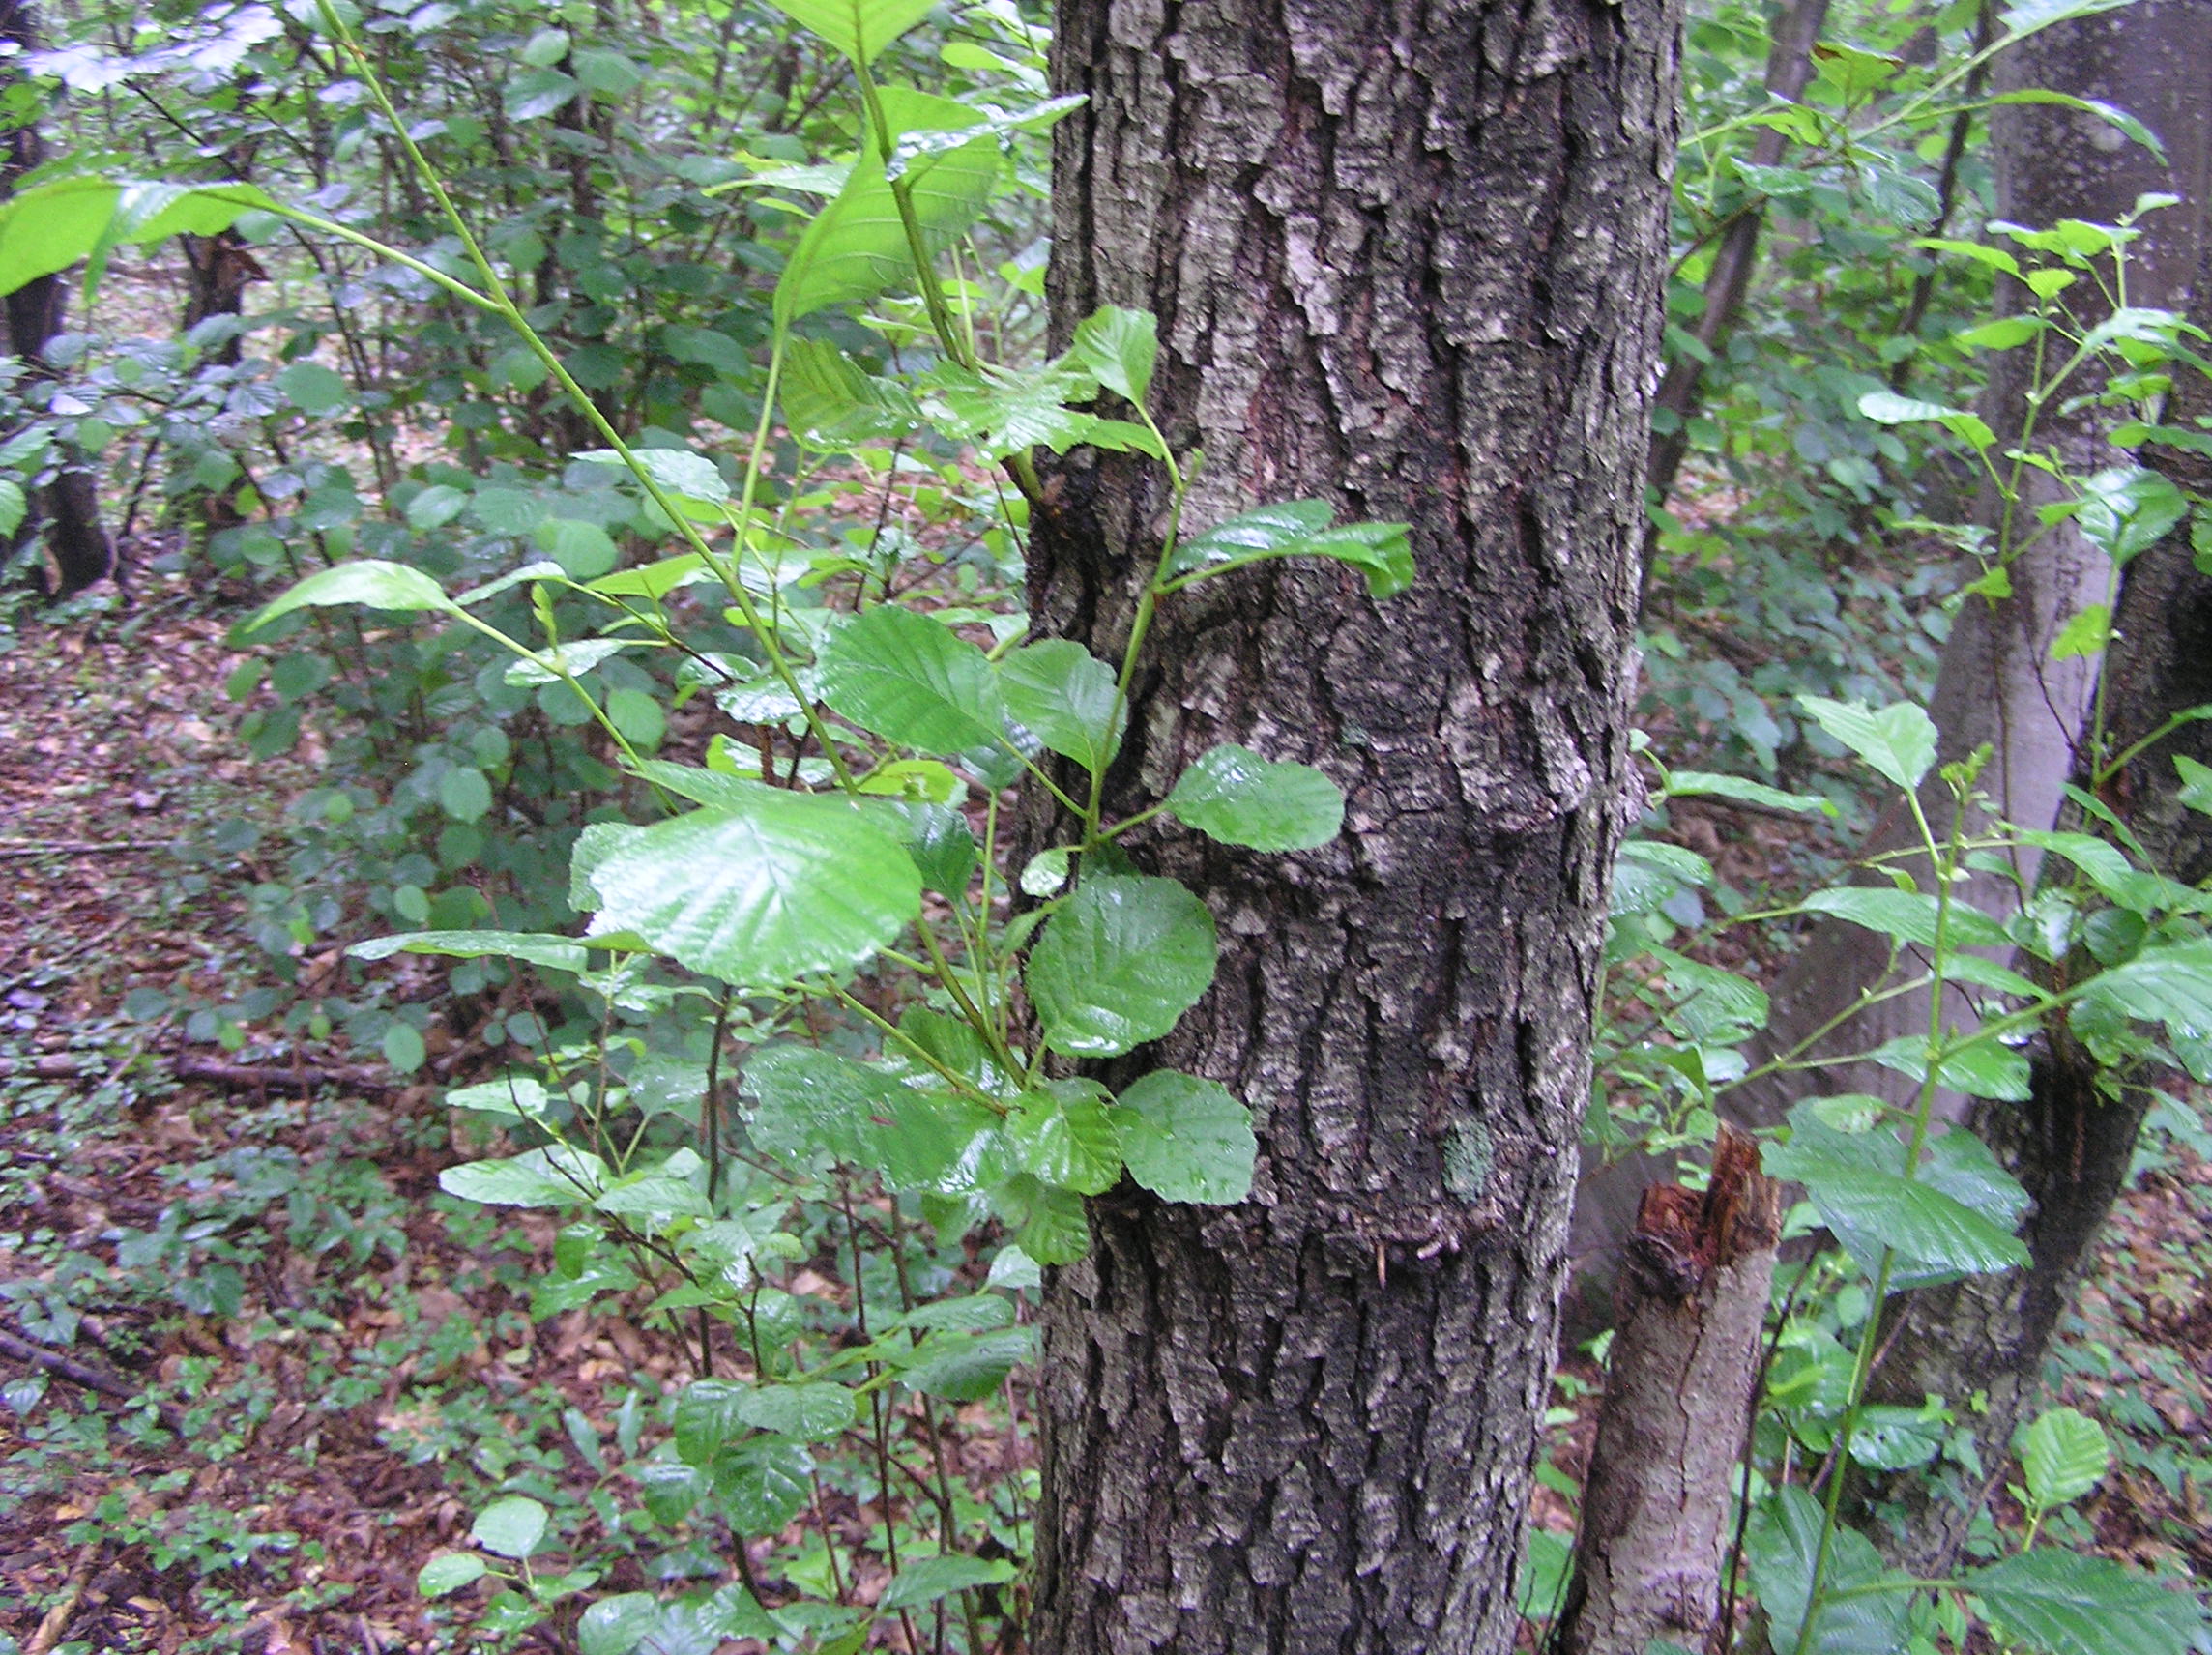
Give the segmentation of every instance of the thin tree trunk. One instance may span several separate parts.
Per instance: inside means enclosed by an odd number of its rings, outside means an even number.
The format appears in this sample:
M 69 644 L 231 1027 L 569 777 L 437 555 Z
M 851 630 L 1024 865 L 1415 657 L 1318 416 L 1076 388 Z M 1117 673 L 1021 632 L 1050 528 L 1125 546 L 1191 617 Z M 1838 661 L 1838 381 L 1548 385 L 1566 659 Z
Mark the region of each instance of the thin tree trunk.
M 1102 301 L 1152 307 L 1162 322 L 1154 408 L 1172 442 L 1208 455 L 1184 522 L 1199 529 L 1256 502 L 1324 495 L 1349 515 L 1411 520 L 1419 580 L 1383 607 L 1337 567 L 1270 564 L 1169 600 L 1155 624 L 1110 803 L 1152 802 L 1190 760 L 1222 740 L 1324 766 L 1350 795 L 1344 838 L 1314 853 L 1266 857 L 1148 828 L 1129 851 L 1203 894 L 1223 933 L 1215 990 L 1148 1059 L 1223 1081 L 1254 1107 L 1262 1153 L 1251 1199 L 1231 1209 L 1164 1205 L 1126 1185 L 1091 1203 L 1091 1254 L 1047 1279 L 1042 1386 L 1044 1463 L 1033 1645 L 1053 1655 L 1151 1650 L 1505 1651 L 1517 1625 L 1511 1582 L 1550 1365 L 1611 859 L 1624 818 L 1625 731 L 1648 412 L 1664 268 L 1680 15 L 1665 0 L 1411 4 L 1062 0 L 1054 41 L 1056 85 L 1089 102 L 1057 130 L 1051 310 L 1058 338 Z M 1030 565 L 1037 627 L 1118 656 L 1164 525 L 1165 484 L 1153 463 L 1077 453 L 1049 477 Z
M 1702 1195 L 1673 1183 L 1648 1187 L 1616 1294 L 1615 1334 L 1578 1528 L 1573 1581 L 1549 1647 L 1573 1655 L 1643 1655 L 1660 1639 L 1692 1650 L 1724 1649 L 1721 1583 L 1733 1480 L 1747 1439 L 1780 1225 L 1780 1185 L 1761 1173 L 1756 1140 L 1723 1125 L 1710 1179 Z
M 55 480 L 30 492 L 30 510 L 17 535 L 17 545 L 44 527 L 51 566 L 48 588 L 54 596 L 68 596 L 113 573 L 116 554 L 100 515 L 96 481 L 80 454 L 64 450 Z M 61 275 L 50 275 L 29 280 L 7 295 L 4 306 L 7 336 L 0 347 L 21 359 L 27 370 L 25 388 L 53 377 L 44 354 L 49 341 L 63 330 L 67 290 Z M 0 135 L 0 199 L 13 190 L 15 181 L 44 161 L 44 145 L 36 125 L 26 123 Z M 39 49 L 38 15 L 30 0 L 0 0 L 0 39 L 25 53 Z M 0 85 L 20 72 L 12 67 L 0 73 Z
M 1697 408 L 1704 364 L 1720 347 L 1740 312 L 1756 269 L 1766 208 L 1762 198 L 1744 207 L 1728 225 L 1715 251 L 1703 291 L 1703 308 L 1693 331 L 1697 350 L 1684 350 L 1669 363 L 1655 401 L 1648 482 L 1663 505 L 1689 447 L 1688 421 Z M 1794 102 L 1811 78 L 1814 50 L 1824 26 L 1829 0 L 1798 0 L 1784 7 L 1773 28 L 1763 84 L 1770 97 Z M 1761 128 L 1755 139 L 1750 159 L 1755 165 L 1771 168 L 1780 162 L 1790 139 L 1779 129 Z

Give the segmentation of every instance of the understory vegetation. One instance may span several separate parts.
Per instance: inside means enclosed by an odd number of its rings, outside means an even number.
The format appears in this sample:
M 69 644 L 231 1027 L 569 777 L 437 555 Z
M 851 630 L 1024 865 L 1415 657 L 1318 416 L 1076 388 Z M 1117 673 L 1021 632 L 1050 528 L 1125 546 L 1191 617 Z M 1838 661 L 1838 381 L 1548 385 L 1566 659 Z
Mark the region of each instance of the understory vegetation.
M 1107 808 L 1154 613 L 1287 561 L 1387 611 L 1425 573 L 1405 526 L 1291 498 L 1200 520 L 1205 457 L 1154 416 L 1173 350 L 1150 312 L 1108 305 L 1052 337 L 1045 294 L 1054 97 L 1047 15 L 1023 1 L 81 3 L 19 9 L 0 122 L 42 138 L 0 202 L 0 290 L 64 283 L 67 324 L 0 360 L 0 1650 L 1015 1651 L 1030 1646 L 1039 1293 L 1091 1247 L 1087 1201 L 1243 1204 L 1266 1169 L 1249 1098 L 1147 1056 L 1214 986 L 1217 927 L 1261 926 L 1152 870 L 1179 835 L 1270 857 L 1326 855 L 1360 809 L 1320 767 L 1226 741 Z M 2109 5 L 1823 8 L 1788 96 L 1775 92 L 1781 18 L 1738 0 L 1700 0 L 1691 16 L 1634 752 L 1645 796 L 1615 874 L 1585 1160 L 1704 1189 L 1731 1120 L 1789 1190 L 1727 1511 L 1715 1651 L 2212 1655 L 2199 1583 L 2212 1563 L 2212 867 L 2205 707 L 2107 689 L 2138 565 L 2212 579 L 2206 336 L 2144 259 L 2206 203 L 2139 191 L 2107 216 L 2005 218 L 1993 168 L 1992 110 L 2060 110 L 2095 150 L 2155 163 L 2166 140 L 2128 108 L 2006 79 L 2007 53 Z M 2058 1070 L 2128 1123 L 2117 1204 L 2038 1364 L 2052 1389 L 2020 1405 L 1896 1385 L 1911 1304 L 2044 1270 L 2034 1171 L 1988 1112 L 2027 1107 Z M 1935 691 L 1954 630 L 2011 602 L 2061 539 L 2094 561 L 2093 589 L 2031 638 L 2029 668 L 2087 675 L 2042 817 L 2023 813 L 2003 740 L 1947 726 Z M 1171 503 L 1115 658 L 1032 628 L 1027 552 L 1087 450 L 1156 465 Z M 1601 1307 L 1561 1350 L 1519 1594 L 1527 1648 L 1571 1642 L 1575 1535 L 1613 1339 Z M 1861 977 L 1831 1013 L 1799 1025 L 1775 986 L 1822 936 L 1854 938 Z M 72 580 L 61 531 L 86 479 L 120 558 L 112 580 Z M 1496 1146 L 1461 1125 L 1446 1171 L 1479 1188 Z M 1579 1261 L 1596 1278 L 1641 1267 L 1623 1224 Z M 1748 225 L 1756 276 L 1731 297 L 1720 266 Z

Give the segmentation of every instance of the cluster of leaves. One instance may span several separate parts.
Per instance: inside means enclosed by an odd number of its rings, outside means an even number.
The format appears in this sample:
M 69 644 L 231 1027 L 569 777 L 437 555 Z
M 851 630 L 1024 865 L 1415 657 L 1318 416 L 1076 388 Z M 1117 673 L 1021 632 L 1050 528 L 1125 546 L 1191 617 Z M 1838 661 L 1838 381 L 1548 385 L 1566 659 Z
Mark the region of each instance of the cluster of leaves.
M 2162 1072 L 2212 1084 L 2212 894 L 2164 876 L 2103 797 L 2112 777 L 2205 709 L 2187 710 L 2123 750 L 2097 724 L 2083 746 L 2087 785 L 2068 789 L 2070 823 L 2054 830 L 2005 823 L 1974 787 L 1987 752 L 1936 770 L 1936 727 L 1910 702 L 1881 708 L 1803 695 L 1799 713 L 1863 769 L 1915 827 L 1910 844 L 1869 862 L 1870 876 L 1732 922 L 1755 923 L 1811 915 L 1861 928 L 1886 944 L 1889 965 L 1845 1014 L 1792 1048 L 1767 1054 L 1768 996 L 1748 979 L 1694 957 L 1712 865 L 1681 845 L 1637 839 L 1623 851 L 1608 954 L 1616 987 L 1589 1135 L 1602 1148 L 1678 1153 L 1709 1140 L 1733 1089 L 1748 1082 L 1859 1062 L 1898 1075 L 1906 1105 L 1857 1092 L 1798 1101 L 1763 1151 L 1766 1172 L 1805 1189 L 1794 1230 L 1825 1232 L 1838 1249 L 1780 1296 L 1742 1553 L 1778 1655 L 1819 1649 L 1901 1650 L 1939 1635 L 1964 1642 L 1971 1610 L 2011 1644 L 2069 1655 L 2119 1648 L 2175 1655 L 2201 1632 L 2197 1603 L 2107 1560 L 2035 1542 L 2049 1514 L 2086 1493 L 2104 1474 L 2108 1449 L 2095 1425 L 2060 1408 L 2024 1432 L 2018 1500 L 2028 1522 L 2017 1552 L 1936 1582 L 1887 1570 L 1872 1543 L 1840 1521 L 1846 1466 L 1891 1475 L 1930 1474 L 1954 1442 L 1954 1398 L 1905 1406 L 1865 1400 L 1892 1294 L 2029 1265 L 2018 1230 L 2029 1194 L 1971 1130 L 1936 1119 L 1939 1092 L 2014 1104 L 2030 1098 L 2032 1044 L 2065 1041 L 2090 1053 L 2107 1092 L 2151 1086 Z M 2075 394 L 2140 415 L 2118 428 L 2120 446 L 2202 449 L 2205 433 L 2157 421 L 2174 373 L 2201 371 L 2197 331 L 2173 313 L 2105 305 L 2093 326 L 2078 321 L 2062 299 L 2079 282 L 2118 283 L 2133 227 L 2074 224 L 2001 232 L 2020 250 L 1960 243 L 1946 249 L 2014 276 L 2036 308 L 1973 330 L 1969 348 L 2034 351 L 2032 410 Z M 1934 426 L 2010 502 L 2023 502 L 2030 471 L 2059 485 L 2053 505 L 2008 513 L 1963 601 L 2001 599 L 2012 559 L 2062 523 L 2108 555 L 2113 592 L 2128 563 L 2177 531 L 2202 544 L 2206 509 L 2158 471 L 2133 463 L 2077 476 L 2030 421 L 2010 446 L 1971 413 L 1877 390 L 1860 398 L 1868 420 Z M 1730 776 L 1666 769 L 1656 798 L 1721 798 L 1771 812 L 1836 812 L 1829 798 Z M 1841 1058 L 1820 1042 L 1858 1009 L 1915 995 L 1931 1006 L 1926 1029 Z M 2110 601 L 2088 607 L 2054 638 L 2054 654 L 2099 654 L 2110 641 Z M 2212 812 L 2200 764 L 2175 756 L 2176 796 L 2187 808 Z M 2011 880 L 2003 912 L 1980 909 L 1964 895 L 1970 873 Z M 1785 1474 L 1800 1452 L 1828 1465 L 1824 1500 Z M 2032 884 L 2019 873 L 2023 850 L 2042 858 Z

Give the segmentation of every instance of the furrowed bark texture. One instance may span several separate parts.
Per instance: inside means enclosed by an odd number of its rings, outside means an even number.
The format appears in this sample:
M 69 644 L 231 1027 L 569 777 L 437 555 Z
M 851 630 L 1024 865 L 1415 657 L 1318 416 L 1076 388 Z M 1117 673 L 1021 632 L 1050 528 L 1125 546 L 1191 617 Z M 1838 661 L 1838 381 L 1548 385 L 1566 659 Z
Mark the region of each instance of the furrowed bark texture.
M 1756 1140 L 1722 1125 L 1710 1181 L 1702 1195 L 1673 1183 L 1648 1187 L 1616 1291 L 1615 1338 L 1578 1530 L 1573 1579 L 1551 1646 L 1569 1655 L 1642 1655 L 1660 1638 L 1692 1650 L 1716 1647 L 1732 1485 L 1747 1436 L 1780 1228 L 1780 1185 L 1761 1173 Z
M 1214 992 L 1147 1060 L 1220 1079 L 1255 1108 L 1262 1154 L 1251 1200 L 1232 1209 L 1165 1205 L 1127 1185 L 1091 1204 L 1092 1253 L 1047 1284 L 1043 1378 L 1045 1462 L 1033 1645 L 1043 1651 L 1504 1651 L 1515 1627 L 1511 1580 L 1551 1356 L 1610 863 L 1621 826 L 1643 472 L 1665 255 L 1679 20 L 1672 0 L 1549 0 L 1536 6 L 1062 0 L 1055 39 L 1057 83 L 1090 102 L 1057 131 L 1052 308 L 1058 336 L 1105 301 L 1156 309 L 1164 346 L 1151 404 L 1174 444 L 1208 455 L 1183 521 L 1196 530 L 1256 503 L 1324 495 L 1347 516 L 1410 520 L 1419 574 L 1413 590 L 1381 606 L 1336 566 L 1268 564 L 1166 600 L 1134 689 L 1130 738 L 1110 783 L 1110 814 L 1157 800 L 1187 763 L 1225 740 L 1322 766 L 1350 797 L 1344 837 L 1300 856 L 1260 856 L 1147 828 L 1123 841 L 1139 862 L 1188 881 L 1217 915 L 1223 950 Z M 1037 626 L 1117 659 L 1164 531 L 1168 490 L 1155 462 L 1077 455 L 1052 472 L 1031 556 Z

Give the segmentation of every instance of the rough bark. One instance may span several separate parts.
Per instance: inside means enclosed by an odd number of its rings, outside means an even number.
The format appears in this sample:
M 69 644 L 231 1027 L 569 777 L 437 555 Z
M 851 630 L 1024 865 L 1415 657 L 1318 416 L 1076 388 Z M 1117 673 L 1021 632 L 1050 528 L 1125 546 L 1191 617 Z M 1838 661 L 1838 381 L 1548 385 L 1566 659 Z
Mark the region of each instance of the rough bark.
M 64 451 L 62 468 L 52 483 L 30 491 L 29 511 L 15 537 L 17 546 L 44 529 L 51 566 L 48 589 L 56 596 L 71 595 L 114 572 L 114 548 L 101 520 L 95 479 L 79 454 Z M 52 377 L 44 353 L 51 339 L 63 331 L 67 291 L 62 275 L 37 277 L 7 294 L 4 304 L 5 337 L 0 349 L 20 359 L 27 369 L 26 386 Z M 45 160 L 44 141 L 35 123 L 28 122 L 0 134 L 0 198 L 13 191 L 15 181 Z M 37 50 L 40 40 L 36 10 L 29 0 L 0 0 L 0 40 L 27 52 Z M 20 71 L 12 67 L 0 71 L 0 83 Z
M 1748 1432 L 1780 1226 L 1780 1185 L 1761 1173 L 1756 1141 L 1723 1125 L 1707 1188 L 1702 1195 L 1674 1184 L 1648 1187 L 1616 1291 L 1616 1327 L 1577 1536 L 1573 1581 L 1551 1645 L 1568 1655 L 1643 1655 L 1659 1639 L 1693 1650 L 1721 1647 L 1722 1575 L 1732 1482 Z
M 1663 505 L 1689 447 L 1688 421 L 1697 407 L 1705 362 L 1719 349 L 1742 308 L 1756 267 L 1765 217 L 1765 201 L 1761 197 L 1745 205 L 1725 229 L 1708 270 L 1703 294 L 1703 308 L 1692 333 L 1701 349 L 1683 352 L 1669 363 L 1656 398 L 1654 413 L 1669 416 L 1651 438 L 1648 483 Z M 1772 99 L 1795 102 L 1811 78 L 1814 49 L 1824 26 L 1829 0 L 1797 0 L 1783 8 L 1774 24 L 1762 85 Z M 1779 130 L 1762 127 L 1755 139 L 1750 160 L 1761 168 L 1779 165 L 1790 140 Z
M 2201 55 L 2212 0 L 2146 0 L 2143 5 L 2050 28 L 1998 60 L 1997 90 L 2044 86 L 2111 102 L 2139 114 L 2167 142 L 2167 165 L 2094 117 L 2045 105 L 2008 105 L 1992 115 L 2000 218 L 2041 226 L 2068 217 L 2112 223 L 2149 190 L 2177 192 L 2186 204 L 2151 215 L 2130 255 L 2130 304 L 2185 307 L 2200 246 L 2212 146 L 2212 83 Z M 2056 813 L 2095 686 L 2093 660 L 2052 661 L 2051 645 L 2069 616 L 2109 596 L 2110 562 L 2065 524 L 2028 543 L 2009 566 L 2014 595 L 1999 601 L 1969 598 L 1954 620 L 1930 706 L 1944 764 L 1990 744 L 1994 753 L 1979 783 L 1995 816 L 2028 828 L 2049 827 Z M 1763 1055 L 1790 1050 L 1846 1013 L 1888 973 L 1886 940 L 1841 920 L 1815 923 L 1775 982 Z M 1839 1064 L 1768 1078 L 1729 1093 L 1728 1110 L 1746 1125 L 1773 1125 L 1803 1096 L 1856 1090 L 1909 1104 L 1909 1083 L 1874 1064 Z M 1578 1196 L 1575 1252 L 1579 1266 L 1600 1279 L 1609 1273 L 1642 1188 L 1664 1169 L 1630 1161 L 1592 1174 Z M 2038 447 L 2056 446 L 2079 476 L 2123 459 L 2104 440 L 2110 410 L 2047 408 L 2037 426 Z M 1841 1022 L 1815 1051 L 1856 1053 L 1927 1029 L 1926 998 L 1904 994 Z M 1983 415 L 2008 440 L 2022 428 L 2026 353 L 2009 353 L 1994 362 Z M 1960 891 L 1966 901 L 2001 918 L 2017 907 L 2021 886 L 1999 872 L 1976 871 Z M 1900 806 L 1878 822 L 1860 850 L 1863 857 L 1900 851 L 1914 840 L 1910 816 Z M 2023 525 L 2064 491 L 2031 469 L 2015 517 Z M 1939 828 L 1951 816 L 1949 791 L 1932 776 L 1922 803 Z M 1954 991 L 1946 1010 L 1961 1027 L 1971 1026 L 1972 1006 Z M 2033 886 L 2038 857 L 2024 849 L 2014 857 L 2022 883 Z M 1979 504 L 1980 519 L 1994 530 L 2003 508 L 1992 491 Z M 1947 1093 L 1938 1103 L 1947 1118 L 1965 1114 L 1967 1100 Z M 2018 292 L 1999 310 L 2023 308 Z
M 1033 1643 L 1044 1651 L 1504 1651 L 1515 1628 L 1511 1580 L 1551 1358 L 1610 863 L 1620 829 L 1645 438 L 1664 266 L 1680 16 L 1669 0 L 1409 4 L 1062 0 L 1054 48 L 1057 86 L 1089 99 L 1057 131 L 1052 305 L 1058 336 L 1103 301 L 1157 310 L 1163 342 L 1153 408 L 1174 444 L 1208 455 L 1184 521 L 1199 528 L 1256 502 L 1325 495 L 1348 515 L 1410 520 L 1420 579 L 1382 607 L 1335 566 L 1266 565 L 1164 604 L 1109 793 L 1121 808 L 1158 798 L 1183 766 L 1221 740 L 1322 765 L 1350 796 L 1345 836 L 1318 852 L 1268 857 L 1149 829 L 1131 854 L 1199 890 L 1221 924 L 1215 990 L 1148 1060 L 1222 1080 L 1254 1107 L 1262 1152 L 1251 1199 L 1231 1209 L 1167 1205 L 1126 1186 L 1091 1203 L 1092 1253 L 1047 1281 L 1043 1367 L 1044 1480 Z M 1032 552 L 1036 625 L 1117 657 L 1164 527 L 1166 485 L 1152 463 L 1078 455 L 1051 476 Z
M 1992 1480 L 2005 1469 L 2013 1432 L 2033 1408 L 2056 1326 L 2087 1265 L 2105 1219 L 2127 1178 L 2155 1074 L 2106 1074 L 2062 1027 L 2048 1031 L 2033 1064 L 2031 1096 L 2025 1104 L 1977 1103 L 1967 1119 L 2034 1200 L 2022 1234 L 2032 1255 L 2029 1267 L 1914 1293 L 1901 1307 L 1891 1355 L 1875 1378 L 1883 1398 L 1941 1395 L 1957 1405 L 1980 1392 L 1987 1410 L 1966 1418 L 1980 1462 Z M 2130 564 L 2115 613 L 2115 639 L 2106 657 L 2104 698 L 2115 751 L 2144 738 L 2175 713 L 2212 704 L 2212 579 L 2196 568 L 2184 533 Z M 2130 764 L 2106 794 L 2158 869 L 2191 886 L 2212 879 L 2212 818 L 2181 803 L 2175 754 L 2212 764 L 2212 723 L 2187 724 Z M 1903 1564 L 1924 1574 L 1941 1568 L 1964 1536 L 1973 1508 L 1940 1496 L 1923 1481 L 1904 1490 L 1907 1522 L 1890 1549 Z M 2212 462 L 2196 455 L 2161 454 L 2161 463 L 2197 497 L 2212 497 Z M 2170 416 L 2184 421 L 2212 412 L 2212 386 L 2193 377 L 2178 385 Z M 2198 293 L 2212 292 L 2212 260 L 2197 276 Z M 2095 829 L 2076 814 L 2068 828 Z

